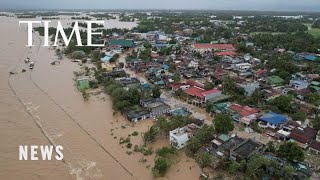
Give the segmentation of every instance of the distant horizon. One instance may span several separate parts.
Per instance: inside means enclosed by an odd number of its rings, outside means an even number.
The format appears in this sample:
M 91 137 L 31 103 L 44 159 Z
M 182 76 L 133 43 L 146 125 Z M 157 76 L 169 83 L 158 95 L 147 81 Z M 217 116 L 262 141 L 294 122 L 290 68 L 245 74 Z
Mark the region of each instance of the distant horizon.
M 320 9 L 319 11 L 315 11 L 291 10 L 247 10 L 227 9 L 196 9 L 198 8 L 190 9 L 168 9 L 164 8 L 160 9 L 152 8 L 126 8 L 120 9 L 122 8 L 114 8 L 106 9 L 108 8 L 103 9 L 99 8 L 91 8 L 87 9 L 83 8 L 72 8 L 74 9 L 66 8 L 0 8 L 0 11 L 91 11 L 127 11 L 125 10 L 132 11 L 223 11 L 242 12 L 275 12 L 294 13 L 320 13 Z
M 26 1 L 16 0 L 1 0 L 0 5 L 1 9 L 13 9 L 17 10 L 36 9 L 45 9 L 68 10 L 93 10 L 97 9 L 106 10 L 116 10 L 114 9 L 123 10 L 200 10 L 245 11 L 259 11 L 282 12 L 320 12 L 320 0 L 303 0 L 305 1 L 297 0 L 284 1 L 274 0 L 187 0 L 189 1 L 181 0 L 163 0 L 159 1 L 155 0 L 119 0 L 115 1 L 107 0 L 93 0 L 89 1 L 79 0 L 30 0 Z

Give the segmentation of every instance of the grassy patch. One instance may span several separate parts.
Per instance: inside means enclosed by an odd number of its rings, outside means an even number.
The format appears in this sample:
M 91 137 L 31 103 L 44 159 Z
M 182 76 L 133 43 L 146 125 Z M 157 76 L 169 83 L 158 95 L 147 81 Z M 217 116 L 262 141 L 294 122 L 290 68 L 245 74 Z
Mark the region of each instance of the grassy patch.
M 316 38 L 320 37 L 320 28 L 312 28 L 312 29 L 307 32 Z

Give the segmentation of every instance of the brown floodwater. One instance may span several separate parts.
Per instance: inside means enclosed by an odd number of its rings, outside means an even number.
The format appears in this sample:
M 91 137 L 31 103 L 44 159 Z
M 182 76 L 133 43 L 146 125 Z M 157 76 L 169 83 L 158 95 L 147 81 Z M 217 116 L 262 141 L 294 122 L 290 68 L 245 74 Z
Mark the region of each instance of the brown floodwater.
M 61 61 L 60 65 L 52 66 L 51 62 L 57 60 L 53 50 L 46 47 L 40 47 L 41 37 L 33 36 L 34 47 L 30 48 L 26 47 L 27 39 L 27 33 L 23 27 L 19 27 L 17 19 L 0 17 L 0 84 L 0 166 L 0 179 L 113 179 L 153 179 L 151 172 L 154 155 L 148 157 L 146 164 L 138 161 L 144 156 L 140 153 L 127 154 L 128 149 L 119 143 L 119 137 L 126 137 L 134 131 L 142 132 L 152 125 L 152 121 L 142 122 L 134 126 L 121 116 L 114 116 L 110 97 L 101 94 L 91 98 L 86 103 L 83 99 L 81 93 L 74 87 L 73 72 L 80 69 L 79 65 L 65 58 Z M 19 145 L 63 145 L 64 161 L 55 160 L 47 161 L 19 161 Z M 182 153 L 176 164 L 171 167 L 164 179 L 197 179 L 201 170 L 192 159 L 187 157 Z M 154 149 L 168 144 L 167 140 L 162 139 L 149 146 Z M 33 70 L 29 70 L 28 65 L 23 62 L 27 56 L 36 64 Z M 133 144 L 142 144 L 141 136 L 132 137 Z M 23 74 L 22 69 L 27 69 Z M 9 72 L 15 72 L 11 76 Z

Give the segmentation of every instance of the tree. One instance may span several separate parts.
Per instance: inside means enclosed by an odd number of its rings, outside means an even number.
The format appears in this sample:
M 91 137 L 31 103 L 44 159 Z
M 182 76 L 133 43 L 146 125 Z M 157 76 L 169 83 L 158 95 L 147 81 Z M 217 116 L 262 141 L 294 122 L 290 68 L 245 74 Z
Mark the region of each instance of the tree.
M 206 112 L 210 113 L 214 106 L 214 104 L 212 103 L 207 103 L 205 107 L 206 111 Z
M 275 150 L 276 150 L 274 146 L 274 142 L 272 141 L 270 141 L 267 143 L 266 152 L 275 152 Z
M 192 155 L 194 154 L 202 147 L 202 143 L 199 139 L 195 138 L 191 138 L 188 142 L 187 147 L 188 153 L 189 151 Z
M 262 173 L 263 173 L 265 168 L 270 164 L 270 161 L 268 159 L 261 155 L 254 155 L 248 160 L 247 164 L 246 173 L 250 178 L 257 179 L 257 177 L 260 177 Z
M 162 116 L 161 116 L 157 118 L 155 123 L 155 127 L 156 125 L 159 129 L 160 134 L 163 135 L 163 134 L 167 135 L 166 130 L 168 122 L 167 121 L 166 117 Z
M 152 88 L 152 96 L 155 98 L 159 98 L 161 95 L 161 91 L 159 87 L 160 86 L 154 86 L 156 87 Z
M 280 111 L 286 113 L 290 113 L 292 110 L 291 101 L 291 97 L 287 96 L 280 95 L 282 96 L 276 97 L 276 98 L 272 100 L 270 104 L 273 106 L 277 107 Z
M 149 42 L 145 42 L 143 45 L 144 47 L 148 49 L 152 48 L 152 46 Z
M 188 142 L 187 147 L 188 152 L 192 154 L 193 155 L 204 145 L 208 143 L 212 140 L 212 135 L 213 135 L 215 131 L 213 126 L 212 125 L 208 125 L 204 124 L 195 134 Z
M 161 157 L 159 158 L 157 158 L 155 162 L 155 164 L 152 170 L 153 174 L 156 177 L 160 177 L 158 176 L 162 177 L 164 176 L 166 172 L 169 167 L 169 165 L 166 159 L 165 159 Z
M 177 83 L 181 81 L 181 79 L 179 74 L 174 74 L 173 78 L 171 79 L 173 79 L 175 83 Z
M 285 142 L 281 144 L 277 152 L 279 155 L 280 156 L 287 159 L 288 160 L 296 160 L 301 162 L 304 161 L 304 153 L 303 151 L 296 143 L 292 142 Z
M 312 120 L 312 125 L 314 129 L 319 130 L 320 130 L 320 116 L 316 116 L 314 120 Z
M 262 103 L 263 102 L 263 98 L 261 93 L 259 89 L 255 89 L 251 96 L 250 98 L 249 96 L 249 103 L 252 104 L 258 105 Z
M 231 77 L 226 77 L 223 81 L 223 92 L 226 93 L 232 94 L 236 92 L 236 84 L 233 79 L 229 78 Z
M 234 126 L 231 117 L 226 114 L 219 114 L 215 117 L 214 121 L 215 131 L 216 129 L 217 133 L 226 133 L 233 130 L 234 128 Z
M 100 52 L 95 50 L 93 52 L 92 50 L 90 56 L 93 61 L 95 62 L 99 62 L 100 60 Z
M 162 157 L 165 158 L 171 158 L 173 154 L 174 155 L 175 155 L 177 151 L 174 147 L 163 147 L 159 149 L 156 151 L 156 153 L 157 155 Z
M 320 105 L 320 94 L 316 93 L 310 93 L 306 95 L 305 94 L 305 98 L 307 102 L 315 105 Z
M 212 161 L 212 156 L 207 152 L 199 152 L 195 155 L 195 159 L 202 169 L 210 165 Z
M 140 103 L 140 99 L 142 95 L 141 95 L 140 91 L 136 88 L 130 88 L 127 93 L 128 94 L 128 98 L 127 100 L 132 104 L 138 104 Z
M 214 88 L 214 84 L 208 81 L 207 80 L 204 84 L 204 86 L 205 90 L 209 90 Z
M 186 95 L 184 91 L 181 89 L 179 89 L 175 91 L 175 95 L 179 97 L 182 97 Z
M 176 64 L 171 63 L 170 65 L 169 63 L 169 69 L 167 70 L 171 73 L 174 73 L 176 70 Z
M 232 161 L 232 163 L 230 163 L 228 168 L 229 172 L 233 173 L 237 172 L 240 168 L 241 166 L 239 165 L 241 164 L 236 161 Z
M 300 121 L 304 122 L 305 121 L 307 117 L 305 113 L 301 111 L 298 111 L 292 114 L 291 115 L 292 120 L 296 121 Z
M 155 140 L 156 136 L 157 136 L 159 131 L 158 127 L 157 127 L 154 125 L 150 127 L 148 131 L 144 133 L 142 137 L 145 145 L 149 142 L 151 142 Z

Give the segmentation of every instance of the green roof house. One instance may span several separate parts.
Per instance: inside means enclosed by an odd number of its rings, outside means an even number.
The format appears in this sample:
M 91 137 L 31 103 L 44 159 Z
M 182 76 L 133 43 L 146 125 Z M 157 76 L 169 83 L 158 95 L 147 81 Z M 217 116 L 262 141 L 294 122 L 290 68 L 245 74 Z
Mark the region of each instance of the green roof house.
M 270 76 L 268 77 L 267 78 L 267 82 L 268 82 L 273 85 L 282 85 L 284 82 L 284 80 L 278 76 Z
M 76 80 L 76 84 L 77 88 L 81 91 L 87 89 L 89 89 L 90 88 L 89 81 L 88 77 L 81 77 Z
M 320 91 L 320 82 L 316 81 L 312 81 L 310 84 L 310 89 L 316 92 Z
M 110 46 L 114 45 L 118 45 L 122 47 L 123 48 L 130 48 L 134 47 L 135 44 L 134 44 L 133 40 L 119 39 L 113 39 L 115 40 L 111 40 L 109 43 Z

